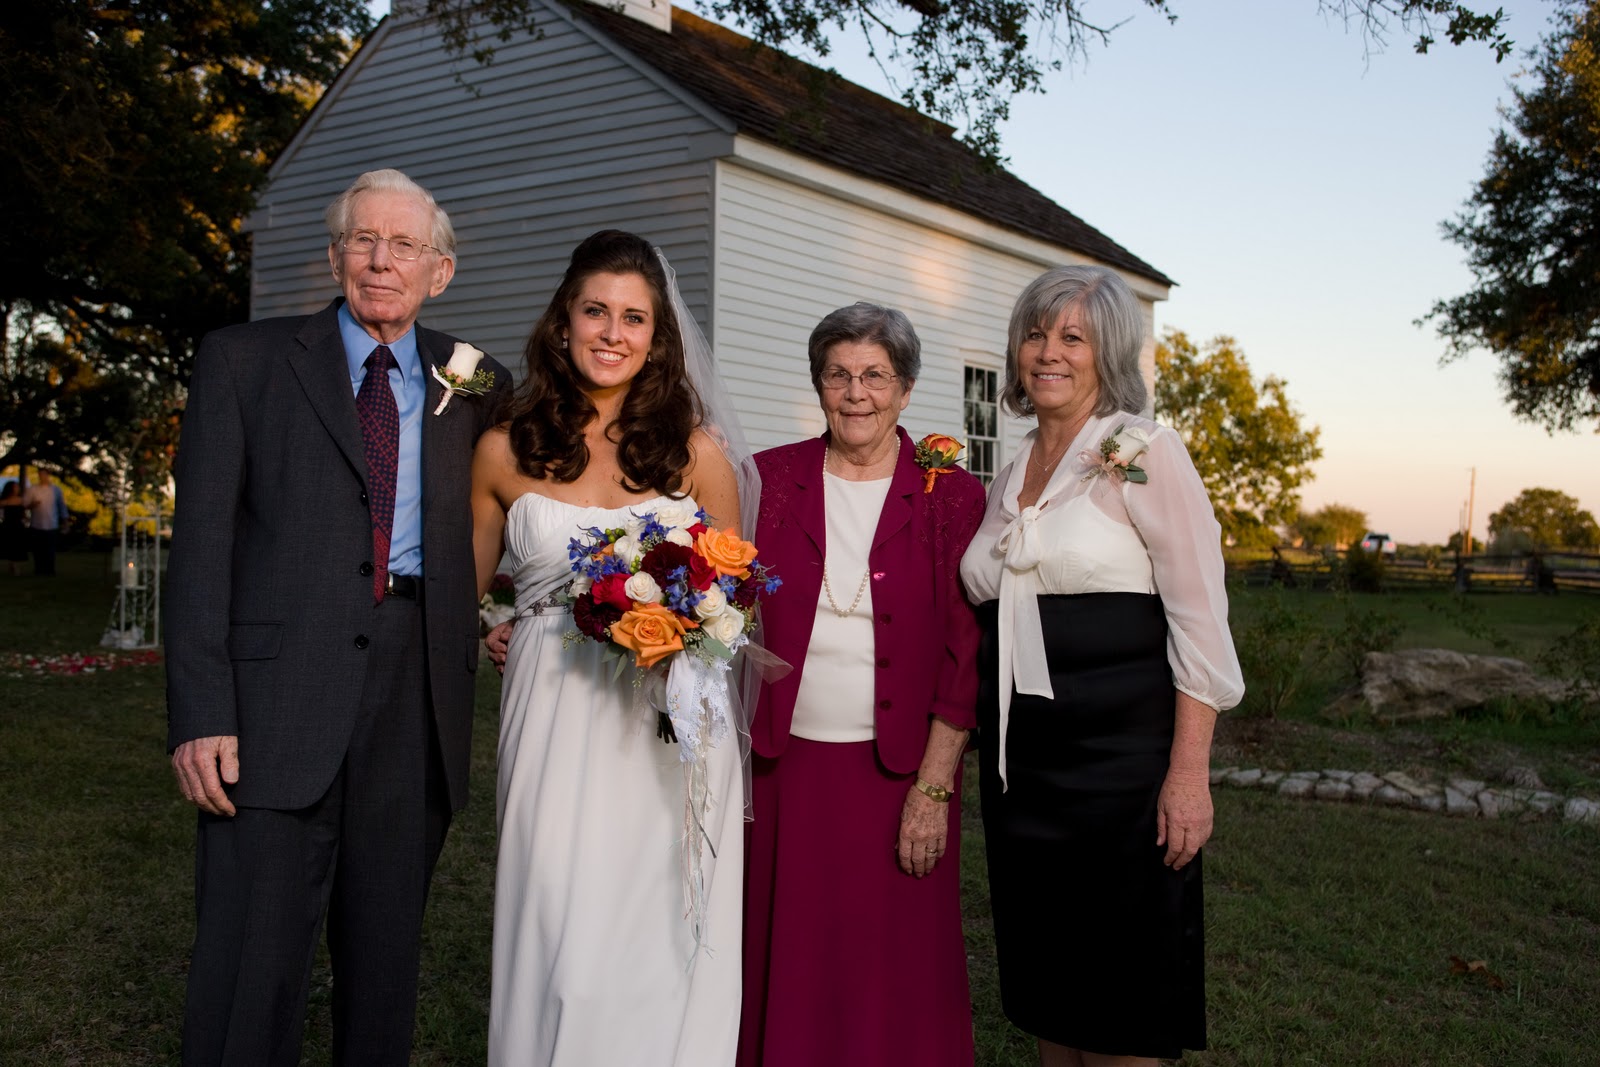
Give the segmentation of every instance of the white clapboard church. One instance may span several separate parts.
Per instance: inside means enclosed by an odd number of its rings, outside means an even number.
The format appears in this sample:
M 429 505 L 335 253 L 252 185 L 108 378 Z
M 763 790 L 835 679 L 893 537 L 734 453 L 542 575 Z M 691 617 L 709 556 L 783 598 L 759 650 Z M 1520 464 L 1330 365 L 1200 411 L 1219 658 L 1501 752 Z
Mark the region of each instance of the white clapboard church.
M 497 46 L 488 67 L 448 52 L 419 0 L 395 0 L 394 8 L 327 92 L 271 170 L 269 188 L 247 224 L 253 235 L 252 315 L 260 318 L 321 308 L 334 291 L 326 264 L 323 207 L 362 170 L 393 165 L 428 187 L 449 211 L 459 233 L 458 272 L 449 290 L 423 310 L 428 325 L 458 334 L 519 370 L 526 333 L 547 302 L 576 242 L 596 229 L 619 226 L 654 240 L 676 266 L 686 301 L 700 320 L 754 447 L 768 447 L 818 433 L 824 425 L 807 372 L 805 340 L 822 314 L 863 298 L 907 312 L 923 340 L 924 368 L 902 423 L 916 436 L 937 430 L 968 438 L 974 473 L 992 474 L 1010 453 L 1024 427 L 997 416 L 994 399 L 1002 371 L 1005 323 L 1020 288 L 1048 266 L 1085 261 L 1115 268 L 1151 312 L 1173 283 L 1156 269 L 1004 170 L 985 170 L 942 124 L 658 0 L 602 5 L 533 0 L 542 35 L 519 34 Z M 1153 346 L 1146 351 L 1146 377 L 1153 375 Z

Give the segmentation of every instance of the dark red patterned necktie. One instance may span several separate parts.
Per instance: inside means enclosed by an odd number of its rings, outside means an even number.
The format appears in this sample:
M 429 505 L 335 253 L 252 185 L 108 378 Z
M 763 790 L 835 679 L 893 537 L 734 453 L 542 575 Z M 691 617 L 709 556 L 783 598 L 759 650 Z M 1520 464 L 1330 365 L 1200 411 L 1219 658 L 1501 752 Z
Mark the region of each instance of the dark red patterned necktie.
M 367 372 L 356 395 L 356 406 L 363 434 L 365 455 L 368 471 L 368 499 L 372 522 L 374 593 L 375 601 L 382 602 L 386 589 L 395 500 L 399 435 L 398 407 L 388 377 L 388 370 L 397 365 L 388 346 L 379 345 L 366 362 Z

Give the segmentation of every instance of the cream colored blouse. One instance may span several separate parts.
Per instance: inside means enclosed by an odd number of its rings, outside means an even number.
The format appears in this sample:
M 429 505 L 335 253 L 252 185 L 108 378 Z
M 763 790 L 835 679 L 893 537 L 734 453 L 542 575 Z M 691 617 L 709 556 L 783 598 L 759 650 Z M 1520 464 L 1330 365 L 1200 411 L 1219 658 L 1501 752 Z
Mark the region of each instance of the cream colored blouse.
M 1229 630 L 1219 524 L 1183 442 L 1175 432 L 1139 415 L 1117 413 L 1090 419 L 1069 447 L 1034 506 L 1018 508 L 1018 498 L 1039 432 L 1030 433 L 1016 455 L 991 486 L 984 520 L 964 556 L 960 574 L 974 603 L 998 599 L 999 686 L 999 773 L 1005 782 L 1005 739 L 1013 684 L 1019 693 L 1053 698 L 1036 596 L 1104 592 L 1160 593 L 1168 624 L 1168 657 L 1175 687 L 1214 709 L 1227 710 L 1243 698 L 1243 678 Z M 1148 438 L 1148 450 L 1132 461 L 1147 472 L 1146 484 L 1118 480 L 1098 469 L 1099 443 L 1121 429 L 1139 431 Z

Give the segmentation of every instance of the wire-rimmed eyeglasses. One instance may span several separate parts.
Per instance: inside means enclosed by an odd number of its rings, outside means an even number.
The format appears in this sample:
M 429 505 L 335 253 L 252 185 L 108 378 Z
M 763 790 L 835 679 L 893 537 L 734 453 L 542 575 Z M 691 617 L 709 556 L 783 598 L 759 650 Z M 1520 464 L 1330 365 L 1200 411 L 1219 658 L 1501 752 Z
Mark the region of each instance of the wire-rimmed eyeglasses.
M 873 392 L 880 392 L 889 388 L 897 379 L 897 375 L 876 369 L 869 369 L 856 376 L 843 369 L 835 367 L 825 372 L 819 377 L 823 388 L 834 391 L 842 391 L 848 388 L 852 380 L 859 380 L 866 389 Z
M 346 253 L 371 256 L 381 242 L 387 244 L 390 255 L 397 260 L 414 261 L 427 249 L 439 251 L 437 247 L 425 243 L 416 238 L 406 236 L 382 237 L 370 231 L 356 231 L 347 235 L 340 233 L 340 249 Z

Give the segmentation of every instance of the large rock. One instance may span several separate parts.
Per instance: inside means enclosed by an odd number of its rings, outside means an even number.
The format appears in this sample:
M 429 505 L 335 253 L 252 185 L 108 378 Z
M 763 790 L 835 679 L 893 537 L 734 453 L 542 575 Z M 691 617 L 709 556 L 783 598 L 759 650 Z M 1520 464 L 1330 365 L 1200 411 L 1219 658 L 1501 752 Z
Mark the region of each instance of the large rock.
M 1362 699 L 1381 720 L 1394 721 L 1447 717 L 1498 698 L 1558 701 L 1569 695 L 1569 683 L 1538 675 L 1527 663 L 1511 658 L 1465 654 L 1443 649 L 1411 649 L 1394 652 L 1369 652 L 1364 659 L 1360 691 Z

